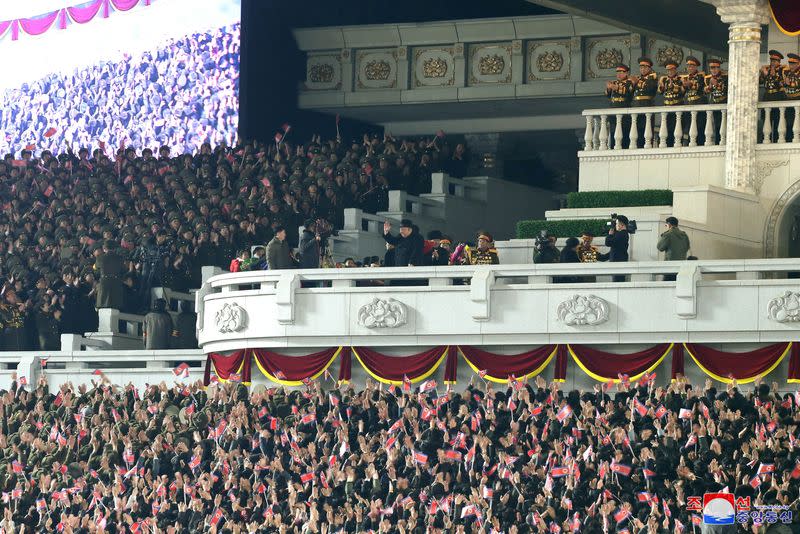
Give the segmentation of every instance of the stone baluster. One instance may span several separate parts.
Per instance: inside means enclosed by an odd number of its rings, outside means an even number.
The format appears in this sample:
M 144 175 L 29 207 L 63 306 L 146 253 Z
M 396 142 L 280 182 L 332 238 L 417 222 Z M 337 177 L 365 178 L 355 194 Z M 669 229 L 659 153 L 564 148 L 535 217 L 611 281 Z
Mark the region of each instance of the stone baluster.
M 599 139 L 599 150 L 608 150 L 608 145 L 609 135 L 607 121 L 607 115 L 603 114 L 600 118 Z
M 721 145 L 725 145 L 727 140 L 727 110 L 723 109 L 721 113 L 720 134 L 720 138 L 718 144 Z
M 616 119 L 614 135 L 614 143 L 613 150 L 622 150 L 623 133 L 622 122 L 623 114 L 617 114 Z
M 667 113 L 665 112 L 660 112 L 659 135 L 659 148 L 668 148 L 667 142 L 668 134 Z
M 644 138 L 644 148 L 653 148 L 653 129 L 652 125 L 653 119 L 653 113 L 646 113 L 645 127 Z
M 706 114 L 706 121 L 705 128 L 704 132 L 705 136 L 704 146 L 712 146 L 715 144 L 714 125 L 714 115 L 713 111 L 709 110 L 705 112 Z
M 639 136 L 638 127 L 638 113 L 632 113 L 631 116 L 630 141 L 629 140 L 631 150 L 638 148 L 638 140 Z
M 689 142 L 688 147 L 697 147 L 697 137 L 698 133 L 697 122 L 697 111 L 691 111 L 690 114 Z
M 589 151 L 593 150 L 593 138 L 594 134 L 593 121 L 593 116 L 586 116 L 586 126 L 584 138 L 585 145 L 584 150 Z
M 778 133 L 778 143 L 786 143 L 786 138 L 787 128 L 785 115 L 786 109 L 785 107 L 780 107 L 779 110 Z
M 793 106 L 794 114 L 793 128 L 792 135 L 792 142 L 795 143 L 800 142 L 800 106 Z
M 683 133 L 682 118 L 683 112 L 677 111 L 675 114 L 674 142 L 674 147 L 681 147 L 683 142 Z
M 771 144 L 772 142 L 771 137 L 772 129 L 770 108 L 764 108 L 763 113 L 764 117 L 762 130 L 763 140 L 763 144 Z

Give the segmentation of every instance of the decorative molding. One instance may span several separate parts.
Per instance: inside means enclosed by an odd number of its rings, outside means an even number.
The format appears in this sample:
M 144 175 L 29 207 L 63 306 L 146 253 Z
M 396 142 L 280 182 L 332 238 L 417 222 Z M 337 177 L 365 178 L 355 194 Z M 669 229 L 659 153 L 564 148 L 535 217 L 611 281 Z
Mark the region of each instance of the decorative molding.
M 788 165 L 790 160 L 783 160 L 779 161 L 757 161 L 756 163 L 755 172 L 752 177 L 750 183 L 745 184 L 750 187 L 756 195 L 760 195 L 761 190 L 764 182 L 772 173 L 775 168 Z
M 680 66 L 682 65 L 684 57 L 684 51 L 682 47 L 676 45 L 668 44 L 658 48 L 655 55 L 656 63 L 661 66 L 665 65 L 667 61 L 675 61 Z
M 512 43 L 494 43 L 490 44 L 470 45 L 469 71 L 469 85 L 510 83 L 512 78 Z
M 397 84 L 397 49 L 384 49 L 382 50 L 369 50 L 357 52 L 356 59 L 357 66 L 356 83 L 356 89 L 388 89 L 395 88 Z
M 328 64 L 321 63 L 312 65 L 309 70 L 309 80 L 313 83 L 329 83 L 333 80 L 334 70 L 332 66 Z
M 391 71 L 391 67 L 388 62 L 381 60 L 373 60 L 365 63 L 365 71 L 366 79 L 373 80 L 383 81 L 387 80 Z
M 720 157 L 725 155 L 724 147 L 719 150 L 709 151 L 664 153 L 653 153 L 653 151 L 658 151 L 664 149 L 652 148 L 650 149 L 627 149 L 620 151 L 613 151 L 609 150 L 599 151 L 578 151 L 579 161 L 628 161 L 646 159 L 650 160 L 655 159 L 672 159 L 703 158 Z M 621 155 L 619 152 L 628 152 L 628 154 Z M 612 152 L 616 153 L 613 155 L 609 154 Z M 686 150 L 687 146 L 682 149 Z
M 614 68 L 622 62 L 624 57 L 621 50 L 611 47 L 613 48 L 608 48 L 598 51 L 595 61 L 598 68 L 605 70 Z
M 307 67 L 305 87 L 308 90 L 337 90 L 341 88 L 341 54 L 337 55 L 323 54 L 325 55 L 309 55 L 307 61 Z
M 245 309 L 234 302 L 232 303 L 225 303 L 215 316 L 215 322 L 217 329 L 220 333 L 229 333 L 238 332 L 244 329 L 247 325 L 247 313 Z
M 369 329 L 376 328 L 396 328 L 407 324 L 407 308 L 405 304 L 392 298 L 382 299 L 376 297 L 369 303 L 362 306 L 358 312 L 358 324 Z
M 557 316 L 559 321 L 569 326 L 592 326 L 601 324 L 607 322 L 609 317 L 609 305 L 607 301 L 594 295 L 576 295 L 560 303 L 557 308 Z
M 527 54 L 528 74 L 527 78 L 529 82 L 541 80 L 557 80 L 568 79 L 570 75 L 570 66 L 571 58 L 570 53 L 571 45 L 569 39 L 560 41 L 532 41 L 528 42 Z
M 768 304 L 768 316 L 770 320 L 781 323 L 800 322 L 800 293 L 794 292 L 787 290 L 781 295 L 770 300 Z
M 620 36 L 604 37 L 587 39 L 586 50 L 584 56 L 584 60 L 585 70 L 584 75 L 586 79 L 605 78 L 610 78 L 614 76 L 616 66 L 620 63 L 629 63 L 631 43 L 630 33 L 625 36 Z
M 454 84 L 455 78 L 455 62 L 452 47 L 446 48 L 419 48 L 415 50 L 414 57 L 414 87 L 433 87 L 450 86 Z

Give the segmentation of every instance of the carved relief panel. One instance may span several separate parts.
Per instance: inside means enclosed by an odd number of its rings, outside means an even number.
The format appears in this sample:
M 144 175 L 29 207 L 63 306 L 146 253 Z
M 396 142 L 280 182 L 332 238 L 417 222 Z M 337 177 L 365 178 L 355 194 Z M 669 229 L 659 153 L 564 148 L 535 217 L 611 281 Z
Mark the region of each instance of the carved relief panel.
M 570 41 L 566 40 L 560 41 L 532 41 L 528 42 L 527 54 L 528 76 L 528 81 L 545 80 L 555 80 L 568 79 L 570 75 Z
M 630 49 L 631 45 L 630 37 L 604 37 L 587 39 L 584 57 L 584 79 L 613 78 L 616 72 L 616 66 L 620 63 L 631 64 Z
M 376 89 L 395 88 L 397 83 L 397 49 L 386 49 L 384 50 L 367 50 L 359 51 L 357 55 L 357 89 Z
M 414 52 L 414 87 L 425 87 L 450 86 L 454 84 L 455 76 L 454 53 L 452 47 L 443 47 L 439 48 L 417 48 Z
M 306 89 L 311 90 L 335 90 L 341 88 L 341 68 L 340 55 L 329 54 L 309 55 L 307 59 L 307 69 L 305 85 Z
M 475 85 L 489 83 L 509 83 L 512 78 L 511 49 L 511 43 L 499 43 L 497 44 L 486 44 L 470 45 L 470 56 L 468 68 L 469 74 L 469 85 Z
M 686 72 L 685 60 L 688 56 L 692 55 L 703 61 L 704 59 L 702 53 L 661 39 L 650 38 L 647 42 L 647 52 L 654 63 L 654 67 L 660 74 L 664 69 L 664 64 L 670 60 L 677 61 L 679 65 L 678 72 Z M 705 66 L 701 66 L 699 69 L 704 70 Z

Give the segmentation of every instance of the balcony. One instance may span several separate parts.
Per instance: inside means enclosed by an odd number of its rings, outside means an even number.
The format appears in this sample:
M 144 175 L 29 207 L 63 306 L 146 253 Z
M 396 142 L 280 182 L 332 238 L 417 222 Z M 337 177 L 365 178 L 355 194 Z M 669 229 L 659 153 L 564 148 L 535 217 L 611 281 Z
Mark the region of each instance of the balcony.
M 509 265 L 472 267 L 312 270 L 225 274 L 208 278 L 199 293 L 199 342 L 205 353 L 247 348 L 327 347 L 333 345 L 363 345 L 373 347 L 428 347 L 432 345 L 465 344 L 484 346 L 533 345 L 548 343 L 582 343 L 627 344 L 685 341 L 705 343 L 754 343 L 796 340 L 798 322 L 781 321 L 770 308 L 772 300 L 798 289 L 798 283 L 786 277 L 798 264 L 790 260 L 741 260 L 737 261 L 663 262 L 581 265 Z M 605 312 L 587 322 L 572 315 L 576 297 L 585 297 Z M 378 321 L 369 306 L 376 299 L 403 320 Z M 595 280 L 578 283 L 559 283 L 569 276 Z M 611 283 L 611 275 L 627 275 L 627 282 Z M 661 281 L 663 274 L 677 274 L 677 282 Z

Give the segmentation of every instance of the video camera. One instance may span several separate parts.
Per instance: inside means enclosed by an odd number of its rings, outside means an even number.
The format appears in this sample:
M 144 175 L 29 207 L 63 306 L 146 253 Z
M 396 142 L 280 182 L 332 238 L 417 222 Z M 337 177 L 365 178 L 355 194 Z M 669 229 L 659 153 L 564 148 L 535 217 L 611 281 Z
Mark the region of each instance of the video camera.
M 627 230 L 629 234 L 635 234 L 637 229 L 637 223 L 635 220 L 629 219 L 627 225 Z M 610 229 L 615 228 L 618 217 L 617 213 L 612 213 L 610 218 L 612 219 L 606 223 L 606 227 Z
M 547 231 L 543 229 L 539 231 L 539 235 L 535 237 L 534 247 L 537 252 L 540 252 L 546 248 L 550 246 L 550 237 Z

